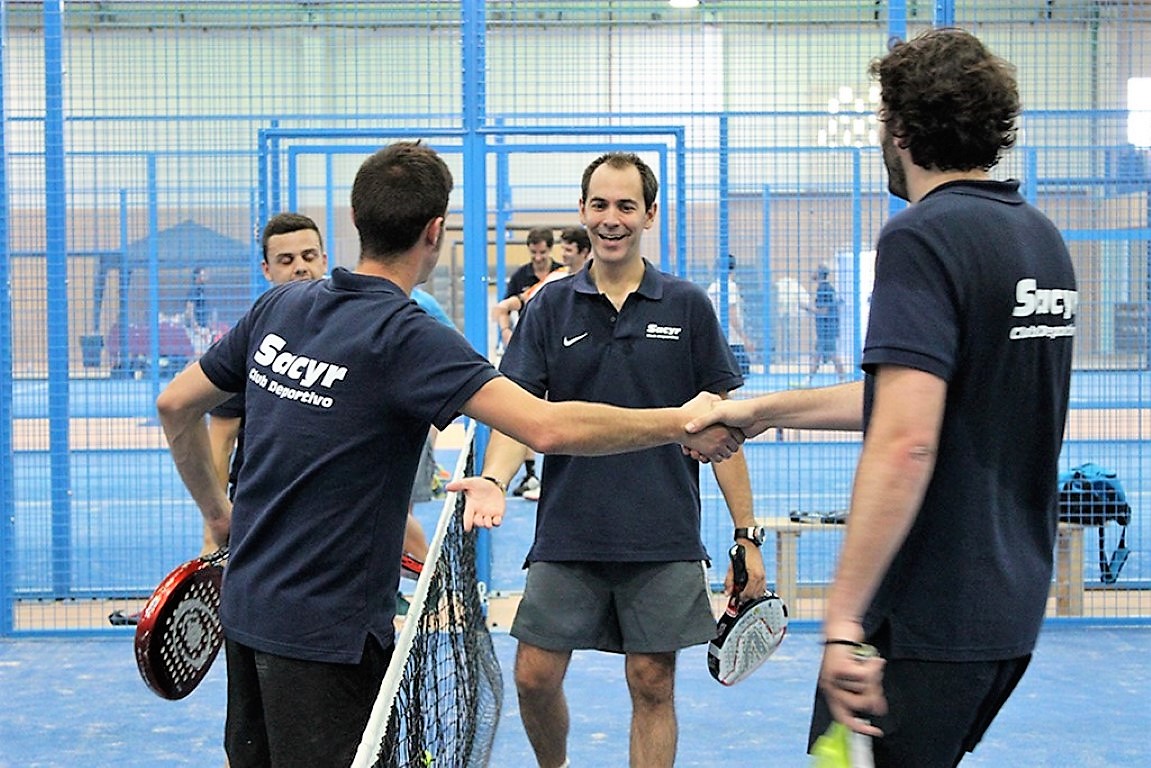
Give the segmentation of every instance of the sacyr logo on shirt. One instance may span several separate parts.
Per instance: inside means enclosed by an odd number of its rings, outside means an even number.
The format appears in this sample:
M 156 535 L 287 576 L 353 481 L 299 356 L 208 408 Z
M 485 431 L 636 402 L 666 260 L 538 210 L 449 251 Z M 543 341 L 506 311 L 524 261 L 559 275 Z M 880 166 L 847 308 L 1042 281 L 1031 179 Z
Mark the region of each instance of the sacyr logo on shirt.
M 286 376 L 306 387 L 311 387 L 318 382 L 322 387 L 331 387 L 334 382 L 344 379 L 348 369 L 343 366 L 294 354 L 285 350 L 286 340 L 274 333 L 268 333 L 261 341 L 257 351 L 253 356 L 253 360 L 260 365 L 268 366 L 274 373 Z
M 1026 317 L 1036 315 L 1058 315 L 1070 320 L 1076 314 L 1078 303 L 1078 294 L 1076 290 L 1049 288 L 1037 288 L 1037 280 L 1030 278 L 1018 280 L 1016 287 L 1016 305 L 1012 313 L 1014 317 Z
M 678 340 L 682 332 L 682 327 L 664 326 L 653 323 L 649 323 L 646 327 L 646 338 L 672 340 Z

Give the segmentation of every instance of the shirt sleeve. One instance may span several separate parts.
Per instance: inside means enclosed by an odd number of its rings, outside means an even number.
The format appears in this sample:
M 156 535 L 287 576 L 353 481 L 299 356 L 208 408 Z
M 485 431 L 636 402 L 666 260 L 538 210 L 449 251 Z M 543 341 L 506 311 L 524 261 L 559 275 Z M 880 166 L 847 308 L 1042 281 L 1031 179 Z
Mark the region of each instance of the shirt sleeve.
M 960 341 L 959 315 L 955 290 L 943 263 L 921 240 L 905 229 L 896 229 L 882 235 L 877 247 L 876 271 L 862 364 L 865 371 L 874 374 L 876 366 L 883 364 L 901 365 L 930 373 L 947 381 L 951 379 Z

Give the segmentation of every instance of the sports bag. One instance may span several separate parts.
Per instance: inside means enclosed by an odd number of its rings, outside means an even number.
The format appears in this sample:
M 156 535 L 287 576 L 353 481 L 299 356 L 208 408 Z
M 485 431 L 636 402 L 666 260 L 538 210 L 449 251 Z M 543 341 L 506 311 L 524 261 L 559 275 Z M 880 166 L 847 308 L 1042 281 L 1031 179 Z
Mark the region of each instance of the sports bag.
M 1105 584 L 1114 584 L 1129 553 L 1125 541 L 1126 530 L 1131 518 L 1131 509 L 1126 499 L 1125 492 L 1114 471 L 1102 467 L 1094 463 L 1087 462 L 1060 474 L 1058 478 L 1059 498 L 1059 520 L 1063 522 L 1098 527 L 1100 579 Z M 1105 554 L 1105 525 L 1113 521 L 1120 525 L 1120 540 L 1110 559 Z

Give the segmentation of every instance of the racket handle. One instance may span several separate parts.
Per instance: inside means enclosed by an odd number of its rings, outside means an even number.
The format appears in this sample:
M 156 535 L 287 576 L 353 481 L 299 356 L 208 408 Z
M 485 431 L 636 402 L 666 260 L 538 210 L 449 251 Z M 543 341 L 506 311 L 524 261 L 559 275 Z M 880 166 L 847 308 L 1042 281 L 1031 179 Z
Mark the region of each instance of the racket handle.
M 871 737 L 854 731 L 849 731 L 848 740 L 849 755 L 851 768 L 875 768 Z M 861 644 L 852 651 L 853 655 L 860 660 L 866 660 L 878 656 L 878 650 L 870 644 Z
M 848 750 L 851 768 L 875 768 L 871 737 L 866 735 L 851 731 L 848 736 Z
M 733 597 L 740 595 L 746 587 L 749 578 L 746 565 L 745 552 L 743 545 L 735 543 L 729 551 L 729 557 L 731 561 L 733 572 L 733 589 L 732 593 Z

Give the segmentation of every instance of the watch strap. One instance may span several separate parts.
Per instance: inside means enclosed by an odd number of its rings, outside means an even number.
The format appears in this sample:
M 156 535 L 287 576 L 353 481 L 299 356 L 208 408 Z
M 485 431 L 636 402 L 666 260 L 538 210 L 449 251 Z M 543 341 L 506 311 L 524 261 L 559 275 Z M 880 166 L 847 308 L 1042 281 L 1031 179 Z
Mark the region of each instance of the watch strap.
M 760 526 L 754 526 L 752 527 L 737 527 L 734 531 L 733 539 L 743 539 L 751 541 L 758 546 L 762 545 L 765 539 L 764 529 Z

